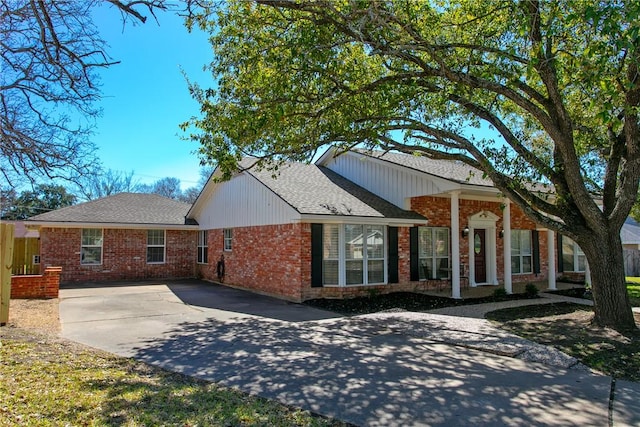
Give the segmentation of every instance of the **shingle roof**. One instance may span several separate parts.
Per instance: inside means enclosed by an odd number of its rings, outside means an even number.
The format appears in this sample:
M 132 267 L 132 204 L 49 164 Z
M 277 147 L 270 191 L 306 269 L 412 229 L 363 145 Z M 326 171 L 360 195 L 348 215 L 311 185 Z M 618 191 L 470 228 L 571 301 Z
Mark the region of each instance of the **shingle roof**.
M 630 217 L 625 221 L 622 227 L 621 232 L 621 239 L 623 244 L 640 244 L 640 224 Z
M 483 172 L 459 161 L 447 160 L 437 160 L 422 156 L 379 151 L 372 151 L 358 150 L 356 152 L 372 157 L 442 178 L 451 181 L 463 184 L 468 184 L 489 187 L 493 187 L 492 181 L 487 178 L 483 178 Z
M 26 221 L 41 222 L 82 223 L 104 223 L 121 224 L 186 225 L 185 216 L 192 205 L 153 194 L 127 193 L 120 193 L 115 195 L 60 209 L 31 217 Z
M 414 212 L 404 210 L 377 196 L 325 167 L 309 164 L 292 162 L 280 167 L 274 176 L 274 172 L 266 169 L 261 170 L 251 169 L 246 171 L 252 175 L 301 214 L 345 216 L 372 217 L 415 220 L 424 221 L 424 217 Z M 247 168 L 250 161 L 245 160 L 242 165 Z

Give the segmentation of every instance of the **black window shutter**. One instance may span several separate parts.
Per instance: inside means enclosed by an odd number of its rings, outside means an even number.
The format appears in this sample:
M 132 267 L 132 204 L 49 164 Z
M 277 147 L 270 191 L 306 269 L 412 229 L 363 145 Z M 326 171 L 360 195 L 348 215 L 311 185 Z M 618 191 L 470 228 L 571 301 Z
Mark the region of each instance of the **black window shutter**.
M 311 287 L 322 287 L 323 285 L 322 269 L 323 261 L 323 224 L 311 224 Z
M 419 277 L 418 240 L 418 227 L 412 227 L 410 230 L 410 281 L 418 281 Z
M 540 273 L 540 257 L 539 236 L 539 232 L 536 230 L 532 230 L 532 235 L 533 269 L 533 273 L 538 274 Z
M 398 242 L 398 227 L 388 227 L 388 283 L 399 283 L 398 269 L 399 265 Z
M 557 234 L 557 254 L 558 272 L 564 272 L 563 260 L 562 241 L 562 236 L 561 234 Z M 548 267 L 553 269 L 553 266 Z M 548 246 L 552 247 L 552 244 Z

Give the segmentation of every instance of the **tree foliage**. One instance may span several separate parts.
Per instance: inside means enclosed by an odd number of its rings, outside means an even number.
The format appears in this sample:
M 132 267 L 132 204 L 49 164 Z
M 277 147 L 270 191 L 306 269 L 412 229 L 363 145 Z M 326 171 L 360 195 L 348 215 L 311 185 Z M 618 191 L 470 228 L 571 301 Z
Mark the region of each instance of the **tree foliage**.
M 92 10 L 105 2 L 98 0 L 3 0 L 0 4 L 0 38 L 2 55 L 0 61 L 0 175 L 11 185 L 23 184 L 25 179 L 35 181 L 43 177 L 72 179 L 85 174 L 96 160 L 90 138 L 94 119 L 99 113 L 94 102 L 100 98 L 97 70 L 116 64 L 108 55 L 105 44 L 91 18 Z M 124 21 L 146 22 L 146 15 L 169 7 L 164 0 L 106 0 L 120 10 Z
M 622 328 L 633 325 L 623 278 L 619 231 L 636 198 L 640 173 L 639 111 L 640 107 L 640 3 L 619 1 L 497 2 L 490 0 L 457 1 L 263 0 L 251 2 L 227 1 L 216 13 L 201 13 L 194 22 L 210 32 L 215 55 L 210 68 L 219 86 L 215 89 L 190 88 L 202 106 L 203 118 L 190 122 L 201 130 L 191 136 L 200 143 L 200 156 L 216 162 L 229 177 L 241 157 L 252 154 L 266 160 L 309 159 L 329 143 L 345 151 L 355 146 L 399 151 L 436 158 L 462 161 L 483 171 L 502 193 L 538 223 L 572 237 L 586 253 L 592 271 L 597 322 Z M 551 191 L 539 191 L 541 182 Z
M 76 196 L 69 193 L 65 187 L 60 185 L 44 184 L 40 184 L 32 190 L 22 191 L 18 196 L 14 189 L 7 189 L 2 191 L 2 207 L 1 218 L 4 220 L 24 220 L 30 217 L 64 207 L 73 205 L 76 201 Z

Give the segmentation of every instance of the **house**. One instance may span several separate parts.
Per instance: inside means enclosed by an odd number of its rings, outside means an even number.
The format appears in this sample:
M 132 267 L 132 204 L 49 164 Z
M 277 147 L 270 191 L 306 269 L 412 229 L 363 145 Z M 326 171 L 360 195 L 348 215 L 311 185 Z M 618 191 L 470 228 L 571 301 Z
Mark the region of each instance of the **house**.
M 623 225 L 621 232 L 621 236 L 625 266 L 625 275 L 636 277 L 640 276 L 640 224 L 632 218 L 630 216 Z
M 320 297 L 337 298 L 371 293 L 449 287 L 454 298 L 460 297 L 460 287 L 503 284 L 509 293 L 514 282 L 544 282 L 554 289 L 557 273 L 574 278 L 584 274 L 585 264 L 571 241 L 565 238 L 558 248 L 554 232 L 541 227 L 526 217 L 520 209 L 510 204 L 481 172 L 461 163 L 395 153 L 351 151 L 336 157 L 331 149 L 313 164 L 287 164 L 276 171 L 245 169 L 226 182 L 209 181 L 187 215 L 199 224 L 210 253 L 225 254 L 226 282 L 297 301 Z M 214 263 L 198 265 L 204 279 L 215 280 Z
M 213 179 L 221 173 L 216 171 L 192 206 L 151 195 L 121 194 L 32 217 L 28 222 L 40 228 L 42 264 L 63 266 L 62 282 L 179 277 L 198 277 L 217 282 L 216 264 L 223 254 L 226 268 L 225 283 L 297 302 L 315 298 L 341 298 L 378 292 L 449 289 L 452 297 L 459 298 L 464 286 L 503 286 L 510 293 L 514 283 L 540 282 L 554 289 L 557 277 L 583 281 L 588 272 L 584 255 L 574 243 L 535 223 L 507 199 L 480 172 L 462 163 L 388 152 L 351 151 L 338 156 L 330 149 L 313 164 L 287 163 L 274 171 L 252 167 L 255 160 L 245 158 L 242 169 L 226 182 Z
M 196 257 L 198 224 L 185 218 L 191 205 L 152 194 L 121 193 L 115 195 L 37 215 L 24 222 L 30 227 L 39 229 L 41 246 L 40 255 L 42 264 L 62 267 L 61 283 L 118 280 L 133 280 L 153 278 L 182 278 L 195 276 L 194 261 Z

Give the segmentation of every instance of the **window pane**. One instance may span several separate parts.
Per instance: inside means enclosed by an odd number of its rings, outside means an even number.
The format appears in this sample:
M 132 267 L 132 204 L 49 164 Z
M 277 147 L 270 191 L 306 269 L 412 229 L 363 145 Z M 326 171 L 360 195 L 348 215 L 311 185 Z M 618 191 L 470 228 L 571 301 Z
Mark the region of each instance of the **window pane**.
M 164 230 L 148 230 L 148 239 L 147 244 L 153 246 L 163 246 L 164 244 Z
M 531 232 L 528 230 L 520 230 L 521 248 L 521 253 L 524 255 L 529 255 L 532 253 L 531 236 Z
M 520 253 L 520 240 L 519 231 L 517 230 L 512 230 L 511 233 L 511 254 L 514 255 L 519 255 Z
M 449 259 L 447 258 L 439 258 L 435 261 L 437 261 L 438 268 L 437 273 L 437 278 L 440 279 L 448 279 L 449 277 Z
M 525 273 L 531 273 L 532 271 L 532 257 L 530 256 L 523 256 L 522 259 L 522 272 Z
M 426 227 L 419 227 L 419 257 L 424 258 L 429 257 L 433 255 L 432 228 Z
M 339 255 L 339 230 L 338 225 L 324 225 L 323 230 L 323 259 L 338 259 Z
M 233 242 L 232 244 L 233 236 L 233 230 L 231 229 L 224 229 L 223 233 L 224 239 L 224 250 L 226 251 L 230 251 L 232 250 Z
M 366 231 L 367 237 L 367 255 L 369 259 L 380 259 L 384 258 L 384 231 L 382 226 L 368 226 Z
M 363 225 L 345 225 L 345 255 L 346 259 L 363 259 Z M 362 264 L 360 268 L 362 271 Z
M 363 262 L 360 260 L 350 261 L 346 261 L 346 285 L 359 284 L 363 284 Z
M 514 274 L 521 273 L 520 264 L 520 257 L 518 256 L 512 256 L 511 259 L 511 266 L 512 274 Z
M 424 280 L 432 278 L 432 268 L 431 264 L 432 262 L 432 258 L 426 258 L 424 259 L 420 259 L 419 264 L 419 278 L 420 280 Z
M 441 229 L 436 229 L 436 236 L 435 255 L 440 257 L 444 256 L 448 256 L 449 252 L 449 229 L 439 228 Z
M 101 257 L 102 247 L 83 247 L 81 250 L 81 264 L 101 264 Z
M 369 260 L 368 263 L 368 284 L 379 283 L 384 283 L 384 260 Z
M 147 250 L 147 262 L 150 263 L 159 263 L 164 262 L 164 247 L 148 247 Z
M 338 271 L 338 260 L 324 260 L 323 263 L 323 285 L 338 285 L 339 276 Z
M 586 271 L 586 256 L 584 255 L 577 255 L 578 261 L 578 270 L 576 271 Z
M 82 229 L 82 246 L 102 246 L 102 229 Z

